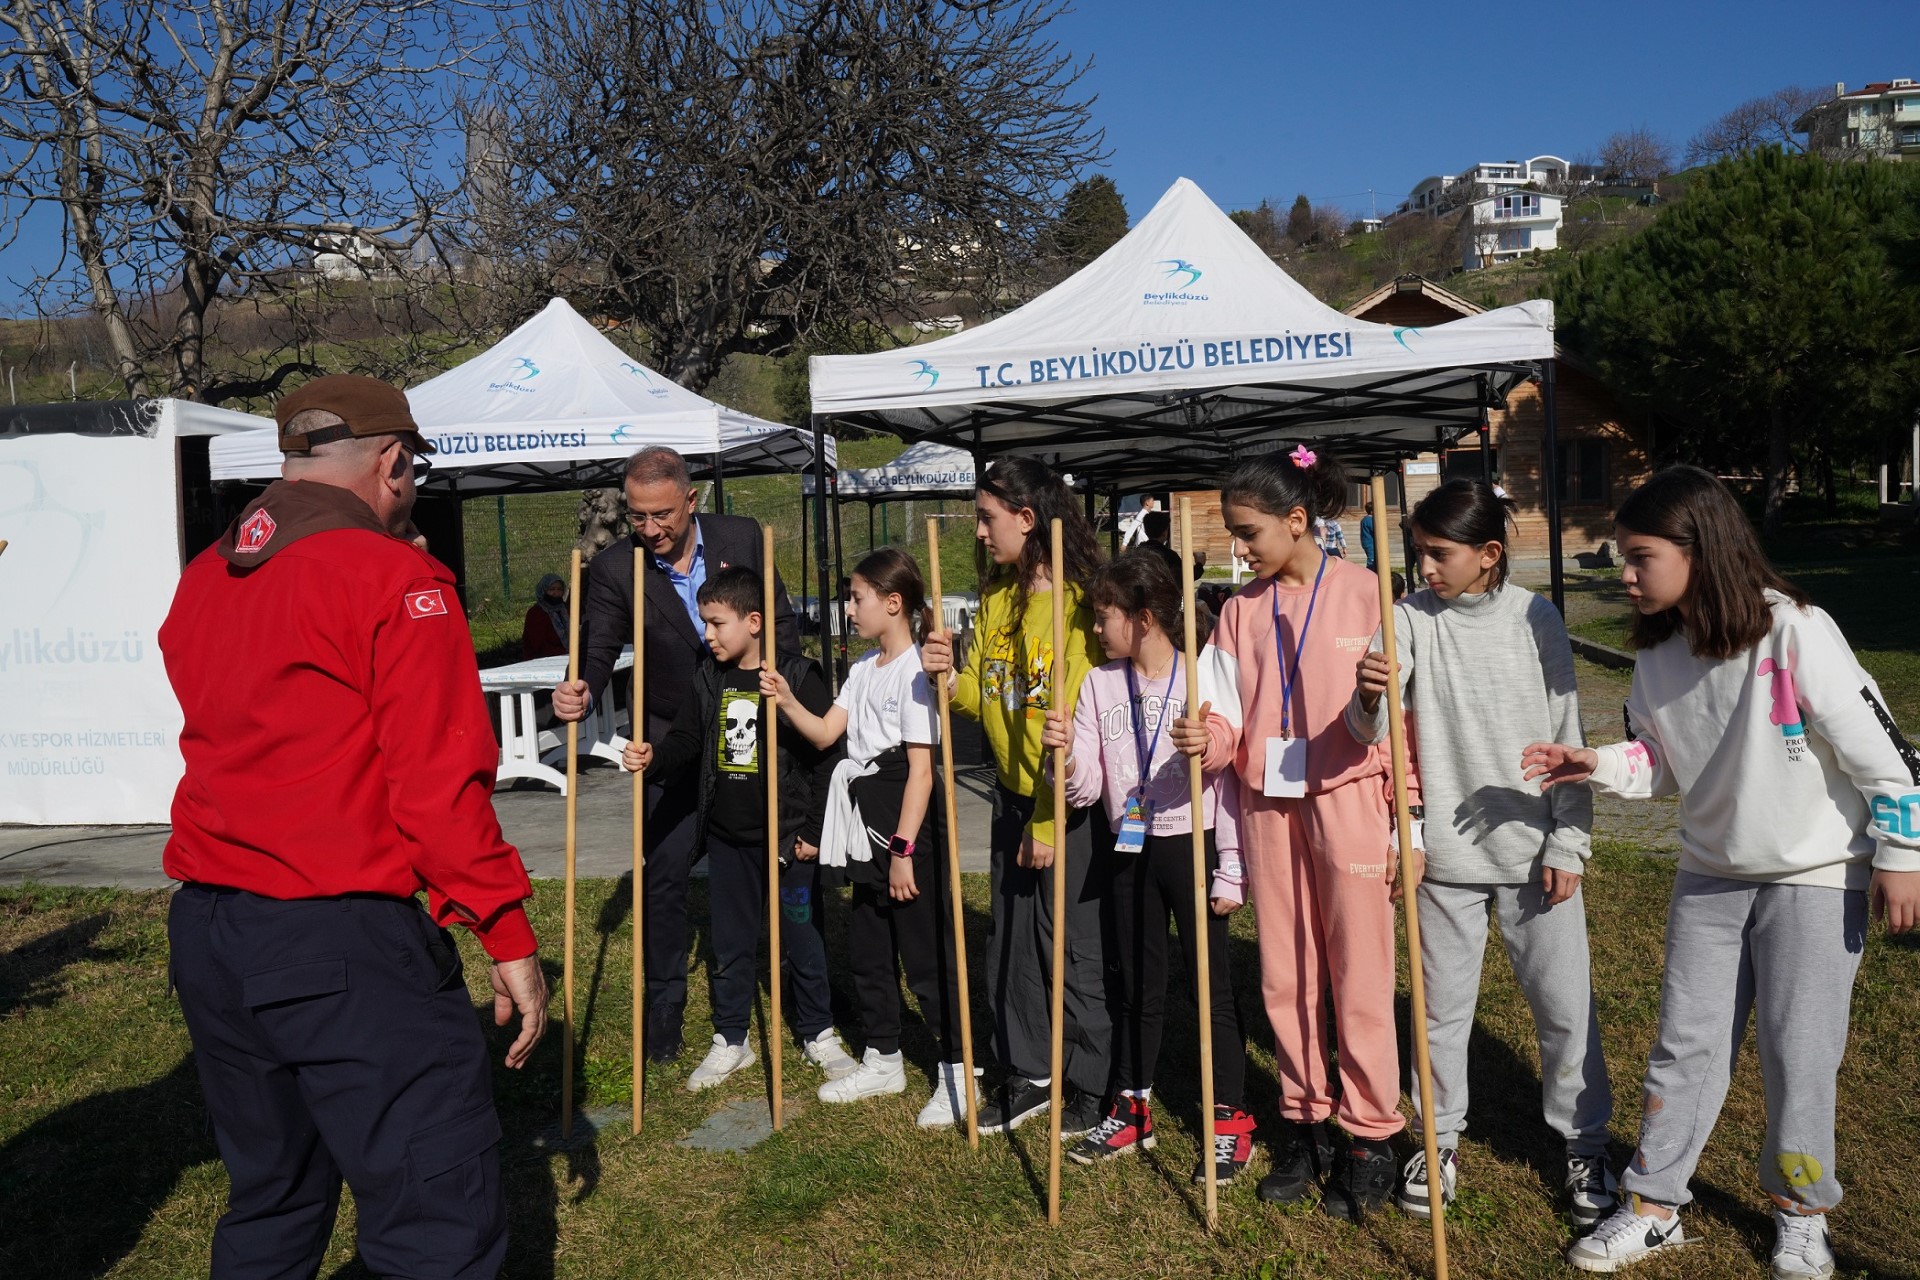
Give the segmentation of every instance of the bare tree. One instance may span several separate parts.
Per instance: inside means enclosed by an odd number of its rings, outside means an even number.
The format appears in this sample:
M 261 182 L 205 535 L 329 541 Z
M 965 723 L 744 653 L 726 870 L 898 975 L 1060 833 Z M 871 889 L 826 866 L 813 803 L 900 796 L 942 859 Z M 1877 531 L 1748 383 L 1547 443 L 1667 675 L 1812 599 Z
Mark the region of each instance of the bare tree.
M 1772 93 L 1744 101 L 1702 129 L 1686 144 L 1685 155 L 1687 165 L 1698 165 L 1749 152 L 1765 146 L 1779 146 L 1794 153 L 1806 149 L 1793 127 L 1808 111 L 1826 101 L 1829 95 L 1821 90 L 1790 85 Z
M 89 0 L 5 0 L 0 10 L 0 132 L 11 162 L 0 174 L 1 222 L 12 236 L 35 209 L 51 205 L 63 219 L 63 259 L 24 286 L 45 313 L 90 308 L 104 323 L 120 380 L 130 395 L 157 390 L 210 402 L 274 393 L 291 373 L 323 371 L 316 354 L 327 314 L 351 292 L 368 328 L 386 335 L 433 333 L 435 325 L 415 311 L 433 295 L 392 286 L 446 267 L 450 253 L 435 237 L 459 186 L 438 176 L 434 131 L 449 119 L 448 77 L 465 59 L 455 0 L 167 0 L 105 5 Z M 332 251 L 348 280 L 316 283 L 310 263 Z M 380 345 L 384 363 L 408 359 L 389 342 Z M 209 344 L 233 358 L 210 361 Z
M 1610 180 L 1627 183 L 1651 183 L 1673 170 L 1673 153 L 1669 144 L 1644 125 L 1615 133 L 1600 144 L 1598 167 L 1603 176 Z
M 1369 244 L 1375 249 L 1376 283 L 1408 274 L 1442 275 L 1458 262 L 1458 257 L 1449 253 L 1452 228 L 1444 221 L 1421 214 L 1409 213 L 1390 219 Z
M 1031 255 L 1069 183 L 1103 154 L 1076 84 L 1084 68 L 1058 49 L 1049 29 L 1057 0 L 559 0 L 513 40 L 517 74 L 502 100 L 514 118 L 515 152 L 530 178 L 527 221 L 573 243 L 601 313 L 633 323 L 668 376 L 692 388 L 704 386 L 731 353 L 782 354 L 811 331 L 851 323 L 891 325 L 956 309 L 955 294 L 995 300 Z

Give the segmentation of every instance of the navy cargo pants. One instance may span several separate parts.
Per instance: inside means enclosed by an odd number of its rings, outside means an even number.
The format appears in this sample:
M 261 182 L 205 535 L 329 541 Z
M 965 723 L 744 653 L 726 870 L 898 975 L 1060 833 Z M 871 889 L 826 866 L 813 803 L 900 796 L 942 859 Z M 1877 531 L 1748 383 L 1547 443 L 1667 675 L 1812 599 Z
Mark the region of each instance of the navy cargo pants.
M 316 1274 L 332 1232 L 343 1176 L 355 1196 L 360 1257 L 376 1274 L 389 1277 L 493 1277 L 505 1255 L 506 1229 L 497 1147 L 501 1136 L 484 1043 L 452 940 L 413 901 L 373 896 L 283 902 L 233 890 L 187 885 L 175 893 L 170 912 L 171 974 L 178 990 L 215 1136 L 230 1178 L 229 1204 L 215 1231 L 210 1274 L 218 1280 L 306 1279 Z

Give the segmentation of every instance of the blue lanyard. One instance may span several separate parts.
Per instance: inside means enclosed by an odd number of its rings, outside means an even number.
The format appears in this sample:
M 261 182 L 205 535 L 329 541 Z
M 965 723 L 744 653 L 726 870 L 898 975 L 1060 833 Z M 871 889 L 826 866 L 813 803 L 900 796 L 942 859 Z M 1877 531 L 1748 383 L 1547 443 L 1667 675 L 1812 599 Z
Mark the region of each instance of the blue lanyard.
M 1179 671 L 1179 655 L 1177 650 L 1162 698 L 1162 712 L 1143 751 L 1141 744 L 1144 709 L 1141 705 L 1132 662 L 1128 660 L 1125 672 L 1130 699 L 1129 722 L 1135 747 L 1138 766 L 1138 780 L 1136 794 L 1144 795 L 1148 782 L 1151 764 L 1161 730 L 1167 718 L 1167 707 L 1173 685 Z
M 1291 738 L 1290 725 L 1292 694 L 1297 684 L 1299 665 L 1311 622 L 1319 588 L 1327 563 L 1328 556 L 1323 552 L 1315 578 L 1307 612 L 1298 636 L 1291 674 L 1286 663 L 1280 628 L 1280 612 L 1278 606 L 1278 583 L 1274 584 L 1271 597 L 1273 628 L 1277 659 L 1280 670 L 1282 702 L 1282 738 Z

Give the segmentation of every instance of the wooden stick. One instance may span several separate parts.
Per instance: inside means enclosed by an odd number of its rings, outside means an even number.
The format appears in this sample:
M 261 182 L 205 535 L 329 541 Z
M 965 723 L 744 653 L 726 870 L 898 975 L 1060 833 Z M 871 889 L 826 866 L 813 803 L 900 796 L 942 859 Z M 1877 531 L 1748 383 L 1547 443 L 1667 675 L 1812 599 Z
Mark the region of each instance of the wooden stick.
M 1218 1228 L 1218 1184 L 1214 1153 L 1216 1130 L 1213 1072 L 1214 1049 L 1211 1022 L 1210 956 L 1210 910 L 1207 879 L 1202 760 L 1199 756 L 1188 756 L 1192 842 L 1192 867 L 1194 908 L 1189 945 L 1196 977 L 1200 1043 L 1200 1065 L 1205 1217 L 1210 1230 Z M 1197 656 L 1196 595 L 1191 537 L 1190 499 L 1184 495 L 1179 498 L 1180 555 L 1183 598 L 1187 716 L 1199 716 L 1200 701 Z
M 644 771 L 632 773 L 632 914 L 633 921 L 632 988 L 632 1130 L 637 1134 L 643 1125 L 644 1063 L 643 1027 L 645 1010 L 643 889 L 646 780 Z M 646 742 L 644 599 L 647 550 L 643 547 L 634 548 L 633 615 L 633 672 L 630 701 L 630 736 L 638 742 Z
M 573 1117 L 575 908 L 579 720 L 568 722 L 566 754 L 564 940 L 563 963 L 563 1043 L 561 1136 L 565 1139 L 571 1137 Z M 579 680 L 580 597 L 583 556 L 577 547 L 572 551 L 570 573 L 568 657 L 567 682 Z
M 1442 1173 L 1438 1156 L 1416 888 L 1406 878 L 1412 849 L 1411 822 L 1407 783 L 1408 757 L 1397 665 L 1397 648 L 1389 544 L 1380 538 L 1381 531 L 1388 528 L 1384 478 L 1375 474 L 1371 479 L 1371 501 L 1377 548 L 1376 565 L 1380 592 L 1382 644 L 1390 664 L 1387 698 L 1394 810 L 1400 854 L 1400 870 L 1409 956 L 1412 1035 L 1420 1094 L 1420 1112 L 1427 1167 L 1428 1194 L 1436 1280 L 1448 1280 Z
M 777 697 L 767 697 L 761 714 L 765 732 L 761 768 L 766 783 L 768 846 L 768 900 L 770 952 L 770 1015 L 769 1044 L 772 1124 L 775 1131 L 783 1127 L 783 1096 L 782 1041 L 783 1037 L 781 945 L 779 791 L 777 748 L 778 728 Z M 763 665 L 770 671 L 777 670 L 775 607 L 774 533 L 771 526 L 763 527 Z
M 9 544 L 6 539 L 0 539 L 0 554 L 3 554 Z
M 1066 791 L 1068 751 L 1063 747 L 1053 750 L 1053 764 L 1052 953 L 1048 1223 L 1056 1226 L 1060 1220 L 1061 1143 L 1064 1053 L 1063 1049 L 1067 879 L 1065 840 L 1067 821 Z M 1063 524 L 1057 517 L 1051 521 L 1052 665 L 1049 702 L 1070 718 L 1065 688 L 1066 668 L 1064 653 L 1066 642 Z
M 951 727 L 951 697 L 946 675 L 937 679 L 943 795 L 955 964 L 957 969 L 959 1007 L 951 1016 L 958 1022 L 961 1041 L 967 1137 L 970 1148 L 978 1148 L 977 1092 L 975 1088 L 969 981 L 961 884 L 959 841 Z M 930 516 L 926 521 L 929 553 L 933 607 L 940 610 L 943 601 L 939 519 Z

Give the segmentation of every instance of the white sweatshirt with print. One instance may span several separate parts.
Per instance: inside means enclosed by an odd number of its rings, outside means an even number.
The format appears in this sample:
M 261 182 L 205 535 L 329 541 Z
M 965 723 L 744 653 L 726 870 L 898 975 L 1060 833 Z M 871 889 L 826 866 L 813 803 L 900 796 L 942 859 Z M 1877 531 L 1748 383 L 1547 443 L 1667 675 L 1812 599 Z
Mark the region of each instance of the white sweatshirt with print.
M 1802 609 L 1771 591 L 1772 630 L 1756 647 L 1726 660 L 1695 657 L 1681 633 L 1639 653 L 1627 706 L 1630 741 L 1598 748 L 1599 762 L 1591 781 L 1596 790 L 1623 797 L 1679 795 L 1682 822 L 1680 866 L 1695 873 L 1740 880 L 1864 889 L 1873 870 L 1920 871 L 1920 757 L 1896 729 L 1873 679 L 1863 670 L 1831 617 L 1817 607 Z

